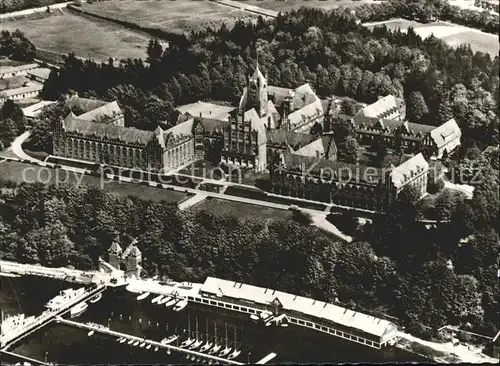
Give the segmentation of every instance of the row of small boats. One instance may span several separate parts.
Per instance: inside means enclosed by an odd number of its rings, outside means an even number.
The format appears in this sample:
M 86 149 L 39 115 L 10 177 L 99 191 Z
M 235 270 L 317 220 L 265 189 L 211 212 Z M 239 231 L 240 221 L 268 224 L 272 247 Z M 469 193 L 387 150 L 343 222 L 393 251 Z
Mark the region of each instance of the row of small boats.
M 180 348 L 184 348 L 195 351 L 199 348 L 198 352 L 219 357 L 223 358 L 232 359 L 238 357 L 241 353 L 241 351 L 237 349 L 236 338 L 236 330 L 235 328 L 234 341 L 234 348 L 229 347 L 227 332 L 227 323 L 225 326 L 225 348 L 222 350 L 222 344 L 218 344 L 217 329 L 215 322 L 214 321 L 215 329 L 214 343 L 210 341 L 208 331 L 208 322 L 207 320 L 206 340 L 204 343 L 199 337 L 198 326 L 198 322 L 196 318 L 196 337 L 191 339 L 190 324 L 190 320 L 188 324 L 188 338 L 180 344 Z M 186 358 L 189 359 L 199 361 L 196 356 L 187 354 Z
M 177 312 L 183 310 L 188 304 L 188 300 L 185 298 L 178 298 L 174 296 L 166 295 L 160 295 L 152 299 L 151 303 L 154 304 L 163 305 L 168 308 L 173 307 L 173 311 Z M 149 292 L 145 292 L 138 296 L 137 299 L 139 301 L 146 299 L 150 294 Z
M 130 339 L 127 337 L 121 337 L 117 339 L 117 343 L 118 342 L 122 344 L 126 343 L 129 345 L 136 347 L 143 348 L 148 350 L 152 348 L 154 344 L 154 343 L 151 342 L 144 339 L 145 340 L 138 340 L 134 338 Z M 169 340 L 164 339 L 161 343 L 164 344 L 168 344 L 176 340 L 177 336 L 174 337 L 176 338 L 170 337 L 169 336 Z M 156 353 L 159 349 L 159 346 L 155 346 L 154 350 Z
M 274 316 L 272 312 L 265 310 L 258 315 L 254 314 L 253 314 L 249 317 L 254 321 L 259 321 L 263 322 L 266 327 L 273 325 L 273 324 L 280 325 L 283 327 L 287 327 L 288 325 L 288 317 L 284 314 Z

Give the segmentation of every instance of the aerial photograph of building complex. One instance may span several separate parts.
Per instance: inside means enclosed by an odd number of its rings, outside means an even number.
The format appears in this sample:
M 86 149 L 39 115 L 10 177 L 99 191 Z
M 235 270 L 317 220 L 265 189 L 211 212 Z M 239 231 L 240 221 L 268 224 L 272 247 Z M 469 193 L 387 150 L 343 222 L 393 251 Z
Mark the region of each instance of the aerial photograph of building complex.
M 499 0 L 76 0 L 10 0 L 0 3 L 0 360 L 2 365 L 219 364 L 498 363 L 500 358 L 500 225 L 500 122 Z

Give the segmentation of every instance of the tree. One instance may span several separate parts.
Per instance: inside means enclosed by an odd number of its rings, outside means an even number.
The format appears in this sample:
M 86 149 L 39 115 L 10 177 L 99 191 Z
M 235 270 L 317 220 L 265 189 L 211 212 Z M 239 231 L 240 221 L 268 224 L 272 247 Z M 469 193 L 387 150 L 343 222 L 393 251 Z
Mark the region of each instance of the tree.
M 341 112 L 349 116 L 354 116 L 357 111 L 356 104 L 352 99 L 346 98 L 347 99 L 343 99 L 341 103 Z
M 346 138 L 346 139 L 342 149 L 344 155 L 346 159 L 346 161 L 354 163 L 358 160 L 359 152 L 360 147 L 356 139 L 352 137 L 351 137 Z
M 146 61 L 151 64 L 154 65 L 160 62 L 163 54 L 163 49 L 161 45 L 158 40 L 159 39 L 153 38 L 149 41 L 147 49 L 147 56 Z
M 429 112 L 427 105 L 423 96 L 421 92 L 415 91 L 410 94 L 408 98 L 406 115 L 409 121 L 417 123 L 422 123 Z

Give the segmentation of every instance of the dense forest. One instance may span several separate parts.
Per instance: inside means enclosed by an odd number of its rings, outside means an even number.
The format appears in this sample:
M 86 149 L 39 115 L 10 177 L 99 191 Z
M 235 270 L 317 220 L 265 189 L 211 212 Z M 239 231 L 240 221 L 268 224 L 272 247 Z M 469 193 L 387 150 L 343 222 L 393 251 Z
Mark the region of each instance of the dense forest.
M 0 3 L 0 14 L 17 11 L 27 9 L 41 7 L 58 3 L 62 3 L 66 1 L 62 0 L 2 0 Z
M 127 125 L 153 130 L 159 122 L 176 123 L 174 107 L 181 104 L 210 99 L 237 102 L 244 88 L 247 73 L 254 67 L 257 48 L 261 67 L 267 74 L 271 85 L 295 87 L 305 82 L 311 83 L 321 97 L 335 95 L 352 97 L 362 102 L 371 103 L 381 95 L 394 94 L 406 98 L 409 120 L 437 126 L 454 116 L 463 131 L 465 148 L 481 148 L 498 143 L 499 71 L 499 57 L 479 52 L 473 53 L 468 45 L 452 49 L 434 36 L 423 40 L 411 29 L 406 32 L 390 31 L 384 26 L 369 30 L 357 24 L 356 20 L 363 9 L 380 9 L 372 6 L 359 6 L 354 16 L 350 10 L 339 8 L 329 12 L 305 8 L 280 16 L 274 21 L 266 22 L 260 17 L 255 25 L 239 22 L 230 30 L 224 26 L 217 30 L 210 29 L 171 39 L 169 48 L 163 49 L 158 41 L 150 40 L 147 60 L 123 60 L 121 66 L 115 67 L 112 63 L 98 64 L 90 60 L 80 61 L 70 54 L 66 59 L 64 67 L 51 75 L 43 91 L 44 98 L 54 99 L 67 92 L 74 91 L 84 95 L 119 101 L 125 112 Z M 426 4 L 431 0 L 417 2 Z
M 27 39 L 21 31 L 17 30 L 13 32 L 2 30 L 0 33 L 0 56 L 8 57 L 12 60 L 17 61 L 29 62 L 33 60 L 36 55 L 36 49 L 34 45 Z
M 24 184 L 16 188 L 1 189 L 0 255 L 4 259 L 55 266 L 72 264 L 79 268 L 95 268 L 98 256 L 103 256 L 117 234 L 138 238 L 139 246 L 143 253 L 143 266 L 149 274 L 165 274 L 180 280 L 201 281 L 210 275 L 274 288 L 343 304 L 353 309 L 368 310 L 374 315 L 391 314 L 412 329 L 423 329 L 421 322 L 436 328 L 444 324 L 474 324 L 474 330 L 492 334 L 497 328 L 499 298 L 496 269 L 498 217 L 493 217 L 492 206 L 498 203 L 498 191 L 495 202 L 491 201 L 493 193 L 485 188 L 479 192 L 474 200 L 455 210 L 453 223 L 429 229 L 416 222 L 410 200 L 404 196 L 392 205 L 387 217 L 376 220 L 358 235 L 370 239 L 346 243 L 336 240 L 301 221 L 259 220 L 245 219 L 231 215 L 218 215 L 204 211 L 179 211 L 176 206 L 164 202 L 156 203 L 106 193 L 98 189 L 70 186 L 47 186 L 40 184 Z M 459 238 L 472 233 L 471 239 L 464 245 L 458 246 Z M 452 260 L 455 269 L 449 269 L 448 259 Z M 431 332 L 419 335 L 432 336 Z
M 21 108 L 11 100 L 7 100 L 0 108 L 0 151 L 8 148 L 15 138 L 24 132 L 26 128 L 26 119 L 23 113 Z
M 407 33 L 389 31 L 383 26 L 370 31 L 356 24 L 357 19 L 375 19 L 376 15 L 361 13 L 406 4 L 410 17 L 419 19 L 429 12 L 423 5 L 440 12 L 434 15 L 444 18 L 448 7 L 442 0 L 387 3 L 379 8 L 364 5 L 356 8 L 356 16 L 349 10 L 338 9 L 328 12 L 304 8 L 267 22 L 260 18 L 255 25 L 239 22 L 232 28 L 210 29 L 172 40 L 166 50 L 154 39 L 148 45 L 148 60 L 124 60 L 120 67 L 79 60 L 69 54 L 61 71 L 52 73 L 43 91 L 45 98 L 56 99 L 69 92 L 118 101 L 125 112 L 127 125 L 153 130 L 160 121 L 175 122 L 174 106 L 202 99 L 215 99 L 236 102 L 241 94 L 248 70 L 254 67 L 257 48 L 261 67 L 268 75 L 270 84 L 292 88 L 309 81 L 323 98 L 333 95 L 347 96 L 366 102 L 375 101 L 378 96 L 391 93 L 405 98 L 411 121 L 437 125 L 454 116 L 463 130 L 463 156 L 481 166 L 473 200 L 444 200 L 438 208 L 449 222 L 427 227 L 418 222 L 418 206 L 405 196 L 393 204 L 387 214 L 355 230 L 356 242 L 349 244 L 339 242 L 312 228 L 293 221 L 252 221 L 229 215 L 215 215 L 209 212 L 179 212 L 175 206 L 110 195 L 98 190 L 75 187 L 47 187 L 35 184 L 2 189 L 0 245 L 2 258 L 53 265 L 70 263 L 83 268 L 92 268 L 117 234 L 138 236 L 146 271 L 196 281 L 212 275 L 311 296 L 330 301 L 337 300 L 353 309 L 370 309 L 395 316 L 411 330 L 429 336 L 422 323 L 435 329 L 444 324 L 471 324 L 474 331 L 492 335 L 497 330 L 500 309 L 497 270 L 499 243 L 499 206 L 498 157 L 488 160 L 480 153 L 487 145 L 498 144 L 499 58 L 472 52 L 468 45 L 453 49 L 434 37 L 423 40 L 410 29 Z M 46 138 L 51 122 L 39 121 L 33 132 Z

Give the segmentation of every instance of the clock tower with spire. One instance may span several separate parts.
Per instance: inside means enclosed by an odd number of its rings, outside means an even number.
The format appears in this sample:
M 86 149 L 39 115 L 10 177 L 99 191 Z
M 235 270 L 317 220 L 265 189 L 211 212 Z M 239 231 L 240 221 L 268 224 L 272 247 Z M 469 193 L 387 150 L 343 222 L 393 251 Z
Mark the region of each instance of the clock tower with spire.
M 247 99 L 246 110 L 251 110 L 249 109 L 255 108 L 256 111 L 261 118 L 267 115 L 268 110 L 268 86 L 267 79 L 261 72 L 259 68 L 258 55 L 257 56 L 257 62 L 255 70 L 252 76 L 249 76 L 247 82 Z

